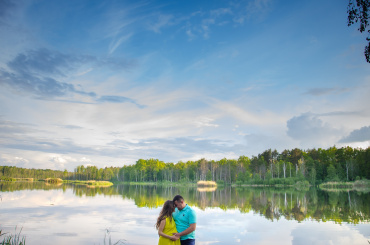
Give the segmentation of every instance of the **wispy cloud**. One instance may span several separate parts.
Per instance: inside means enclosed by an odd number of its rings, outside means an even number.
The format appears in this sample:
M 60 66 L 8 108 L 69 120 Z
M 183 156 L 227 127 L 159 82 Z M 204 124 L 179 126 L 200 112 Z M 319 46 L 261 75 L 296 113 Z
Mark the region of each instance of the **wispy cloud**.
M 237 24 L 243 24 L 247 21 L 252 20 L 262 21 L 272 10 L 273 6 L 273 0 L 252 0 L 247 2 L 243 1 L 234 3 L 232 5 L 234 12 L 233 18 L 233 22 Z
M 251 18 L 257 16 L 257 19 L 261 19 L 265 17 L 265 15 L 269 13 L 272 10 L 273 0 L 253 0 L 248 3 L 246 8 L 247 12 L 247 17 Z
M 133 33 L 129 33 L 129 34 L 124 35 L 116 39 L 112 40 L 111 44 L 110 42 L 109 50 L 109 54 L 115 53 L 113 52 L 124 42 L 128 40 L 132 37 Z
M 217 17 L 223 15 L 229 14 L 232 15 L 233 13 L 231 9 L 232 8 L 220 8 L 216 9 L 210 10 L 210 14 L 211 16 L 215 16 Z
M 46 49 L 39 49 L 37 50 L 32 50 L 19 54 L 12 60 L 7 63 L 9 70 L 0 69 L 0 86 L 6 87 L 11 89 L 17 93 L 28 94 L 35 96 L 35 98 L 47 100 L 54 99 L 57 97 L 65 97 L 72 94 L 76 94 L 89 97 L 99 102 L 108 102 L 121 103 L 130 102 L 135 104 L 140 107 L 134 100 L 119 96 L 103 96 L 99 98 L 95 92 L 86 92 L 75 87 L 75 85 L 61 80 L 66 80 L 70 77 L 71 71 L 75 70 L 84 65 L 88 64 L 97 67 L 108 67 L 112 69 L 129 69 L 135 64 L 122 59 L 106 58 L 100 58 L 88 55 L 69 55 Z
M 102 96 L 98 99 L 97 100 L 98 102 L 102 102 L 119 103 L 124 103 L 128 102 L 134 104 L 140 108 L 144 108 L 146 106 L 138 104 L 136 101 L 127 97 L 121 96 Z
M 153 23 L 148 24 L 148 28 L 156 33 L 161 33 L 161 29 L 166 27 L 167 26 L 173 25 L 172 21 L 174 17 L 172 16 L 174 15 L 159 14 L 156 21 Z
M 348 88 L 339 88 L 333 87 L 331 88 L 314 88 L 310 89 L 307 91 L 302 94 L 304 94 L 316 96 L 321 96 L 329 94 L 339 94 L 344 93 L 350 91 L 350 89 Z

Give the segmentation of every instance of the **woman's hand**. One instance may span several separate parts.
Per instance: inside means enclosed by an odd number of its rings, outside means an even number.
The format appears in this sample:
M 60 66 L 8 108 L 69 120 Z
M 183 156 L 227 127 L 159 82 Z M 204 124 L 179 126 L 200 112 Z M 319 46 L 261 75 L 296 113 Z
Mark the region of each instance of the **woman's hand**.
M 169 238 L 173 241 L 175 241 L 179 239 L 180 238 L 176 236 L 172 236 Z

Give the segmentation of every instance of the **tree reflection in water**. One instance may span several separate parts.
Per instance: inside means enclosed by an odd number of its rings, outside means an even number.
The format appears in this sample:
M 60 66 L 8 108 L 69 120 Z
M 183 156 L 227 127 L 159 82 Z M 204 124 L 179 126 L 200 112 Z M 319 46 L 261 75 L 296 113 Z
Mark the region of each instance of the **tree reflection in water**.
M 173 187 L 130 185 L 116 185 L 109 187 L 100 187 L 92 188 L 82 185 L 65 184 L 61 185 L 46 185 L 42 182 L 0 182 L 0 192 L 9 192 L 21 190 L 38 190 L 61 189 L 64 191 L 68 188 L 73 189 L 73 192 L 77 197 L 102 195 L 106 196 L 119 195 L 126 199 L 133 200 L 138 207 L 155 208 L 162 206 L 165 201 L 172 198 L 177 194 L 181 194 L 189 205 L 198 207 L 203 210 L 207 208 L 219 208 L 223 210 L 238 210 L 243 213 L 253 212 L 262 216 L 271 221 L 279 220 L 282 216 L 288 220 L 294 220 L 301 221 L 310 219 L 318 221 L 333 221 L 337 223 L 345 222 L 355 224 L 370 221 L 370 193 L 366 192 L 346 191 L 335 191 L 329 192 L 312 188 L 308 190 L 299 190 L 292 188 L 263 188 L 259 187 L 249 188 L 239 188 L 229 187 L 214 189 L 199 189 L 191 187 Z

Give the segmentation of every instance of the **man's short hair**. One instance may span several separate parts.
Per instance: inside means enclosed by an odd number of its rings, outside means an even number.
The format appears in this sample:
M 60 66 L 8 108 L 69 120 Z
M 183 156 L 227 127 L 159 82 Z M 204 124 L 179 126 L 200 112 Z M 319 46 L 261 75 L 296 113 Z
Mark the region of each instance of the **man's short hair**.
M 184 201 L 184 199 L 181 195 L 177 195 L 173 198 L 173 202 L 178 201 L 182 201 L 180 202 Z

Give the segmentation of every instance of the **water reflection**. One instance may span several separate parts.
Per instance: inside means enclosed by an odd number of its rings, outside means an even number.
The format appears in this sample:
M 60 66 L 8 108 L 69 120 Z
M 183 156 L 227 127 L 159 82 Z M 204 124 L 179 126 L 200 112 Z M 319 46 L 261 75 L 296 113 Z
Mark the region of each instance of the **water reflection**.
M 137 207 L 156 208 L 161 207 L 165 200 L 171 199 L 177 194 L 181 194 L 186 200 L 189 205 L 197 207 L 201 210 L 208 208 L 219 208 L 223 210 L 238 210 L 242 213 L 247 213 L 252 212 L 261 216 L 270 221 L 278 221 L 283 217 L 287 220 L 295 220 L 300 222 L 305 220 L 330 221 L 341 224 L 343 222 L 357 224 L 362 222 L 366 223 L 370 221 L 370 194 L 355 191 L 337 192 L 331 192 L 321 191 L 314 188 L 307 190 L 303 190 L 275 188 L 238 188 L 228 187 L 220 189 L 191 188 L 187 187 L 179 188 L 175 187 L 115 185 L 110 187 L 98 188 L 91 188 L 81 185 L 66 184 L 60 185 L 47 185 L 41 182 L 20 182 L 12 183 L 2 182 L 0 185 L 0 192 L 9 192 L 21 190 L 43 190 L 62 189 L 64 193 L 67 189 L 71 189 L 74 195 L 80 197 L 93 197 L 98 195 L 109 196 L 122 196 L 124 199 L 133 200 Z

